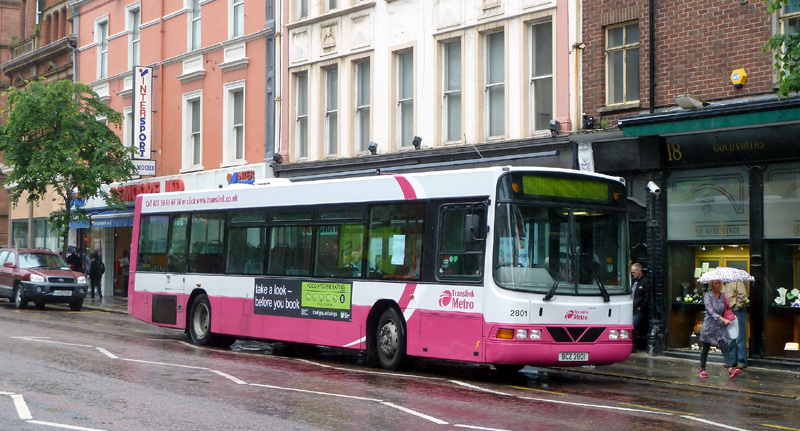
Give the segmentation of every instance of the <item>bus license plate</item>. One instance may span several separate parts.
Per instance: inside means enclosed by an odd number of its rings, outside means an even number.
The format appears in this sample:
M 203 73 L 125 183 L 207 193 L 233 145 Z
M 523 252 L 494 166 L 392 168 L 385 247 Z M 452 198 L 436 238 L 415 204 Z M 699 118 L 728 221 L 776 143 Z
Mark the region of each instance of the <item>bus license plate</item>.
M 56 290 L 54 291 L 53 292 L 53 296 L 72 296 L 72 292 L 70 291 L 60 290 Z
M 588 352 L 559 352 L 559 362 L 581 362 L 588 361 Z

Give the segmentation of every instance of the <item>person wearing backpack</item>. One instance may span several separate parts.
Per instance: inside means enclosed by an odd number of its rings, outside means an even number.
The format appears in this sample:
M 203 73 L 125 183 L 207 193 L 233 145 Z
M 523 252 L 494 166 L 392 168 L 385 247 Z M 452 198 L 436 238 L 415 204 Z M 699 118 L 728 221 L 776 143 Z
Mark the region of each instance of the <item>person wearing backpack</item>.
M 94 298 L 96 289 L 99 296 L 101 300 L 103 296 L 102 294 L 101 280 L 105 270 L 105 266 L 100 257 L 99 253 L 95 250 L 91 255 L 91 261 L 89 267 L 89 276 L 91 284 L 91 298 Z

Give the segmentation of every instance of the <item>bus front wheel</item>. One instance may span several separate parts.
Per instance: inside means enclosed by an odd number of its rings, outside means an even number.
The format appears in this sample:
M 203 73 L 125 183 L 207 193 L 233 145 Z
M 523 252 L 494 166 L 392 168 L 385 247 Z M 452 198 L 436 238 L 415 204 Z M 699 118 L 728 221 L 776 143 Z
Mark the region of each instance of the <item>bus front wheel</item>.
M 205 346 L 211 344 L 212 336 L 210 329 L 211 325 L 211 309 L 209 300 L 206 294 L 202 294 L 197 296 L 193 302 L 190 310 L 189 327 L 189 333 L 193 343 L 200 346 Z
M 405 328 L 401 316 L 395 308 L 387 308 L 381 315 L 377 325 L 376 342 L 378 357 L 381 367 L 387 370 L 396 370 L 401 367 L 405 359 L 406 353 L 406 339 Z

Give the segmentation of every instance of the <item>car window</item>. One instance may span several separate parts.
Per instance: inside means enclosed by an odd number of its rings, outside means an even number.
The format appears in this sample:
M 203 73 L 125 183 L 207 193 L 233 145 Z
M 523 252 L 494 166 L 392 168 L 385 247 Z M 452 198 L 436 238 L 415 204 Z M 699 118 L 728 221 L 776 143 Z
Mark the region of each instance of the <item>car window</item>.
M 3 250 L 5 251 L 0 251 L 0 266 L 4 265 L 4 264 L 10 253 L 8 250 Z
M 6 264 L 4 263 L 9 262 L 13 265 L 16 265 L 16 253 L 9 251 L 6 259 L 2 261 L 2 264 Z
M 69 270 L 68 266 L 64 260 L 59 256 L 53 254 L 41 253 L 21 253 L 19 256 L 19 267 L 25 269 L 36 268 Z

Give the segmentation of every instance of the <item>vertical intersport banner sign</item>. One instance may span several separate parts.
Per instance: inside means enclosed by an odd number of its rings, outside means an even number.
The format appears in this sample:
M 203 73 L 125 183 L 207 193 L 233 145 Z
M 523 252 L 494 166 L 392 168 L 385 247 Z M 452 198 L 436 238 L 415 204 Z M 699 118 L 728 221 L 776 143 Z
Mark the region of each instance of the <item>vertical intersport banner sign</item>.
M 152 112 L 152 67 L 146 67 L 136 66 L 134 70 L 133 93 L 133 108 L 132 106 L 134 121 L 133 128 L 133 137 L 132 141 L 135 148 L 133 155 L 133 159 L 141 159 L 148 160 L 150 159 L 153 128 L 151 110 Z

